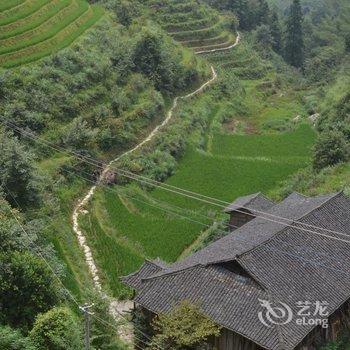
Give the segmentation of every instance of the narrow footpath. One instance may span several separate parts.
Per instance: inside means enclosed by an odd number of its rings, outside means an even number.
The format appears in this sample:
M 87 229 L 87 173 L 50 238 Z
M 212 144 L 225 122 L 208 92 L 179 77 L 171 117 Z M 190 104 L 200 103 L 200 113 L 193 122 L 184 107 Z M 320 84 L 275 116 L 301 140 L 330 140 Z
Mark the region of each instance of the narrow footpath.
M 108 173 L 111 169 L 113 165 L 124 157 L 136 151 L 149 142 L 158 134 L 161 129 L 167 125 L 172 118 L 179 101 L 189 99 L 201 93 L 204 89 L 212 84 L 217 78 L 217 74 L 213 66 L 211 66 L 211 78 L 194 91 L 184 96 L 179 96 L 174 98 L 172 106 L 169 110 L 165 119 L 152 130 L 150 134 L 133 148 L 123 153 L 108 163 L 100 175 L 95 185 L 92 186 L 84 197 L 80 199 L 74 208 L 72 215 L 72 227 L 77 237 L 80 246 L 84 253 L 86 263 L 93 279 L 95 288 L 105 297 L 109 297 L 103 292 L 98 269 L 93 257 L 92 251 L 87 242 L 87 240 L 79 224 L 80 215 L 84 215 L 88 214 L 87 206 L 100 183 L 102 183 Z M 114 299 L 110 301 L 110 312 L 117 321 L 122 321 L 122 314 L 130 310 L 132 306 L 132 301 L 119 301 Z M 130 342 L 132 339 L 132 333 L 129 327 L 120 327 L 119 336 L 125 341 Z M 201 54 L 228 50 L 233 48 L 239 44 L 240 40 L 240 34 L 238 33 L 235 43 L 225 48 L 221 48 L 205 51 L 196 52 L 197 54 Z

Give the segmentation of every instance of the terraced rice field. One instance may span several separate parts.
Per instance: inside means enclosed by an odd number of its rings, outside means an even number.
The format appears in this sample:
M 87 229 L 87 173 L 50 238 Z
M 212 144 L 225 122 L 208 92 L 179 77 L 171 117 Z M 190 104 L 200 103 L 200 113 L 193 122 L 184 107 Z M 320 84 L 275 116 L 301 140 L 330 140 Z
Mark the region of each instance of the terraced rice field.
M 227 20 L 213 9 L 203 3 L 200 3 L 194 0 L 180 0 L 176 1 L 164 0 L 150 0 L 150 7 L 161 26 L 166 30 L 173 39 L 190 48 L 196 52 L 218 48 L 226 47 L 235 43 L 235 35 L 229 29 L 229 24 Z
M 94 198 L 88 215 L 83 218 L 83 227 L 102 274 L 102 279 L 111 290 L 114 296 L 128 296 L 128 289 L 120 282 L 119 278 L 137 269 L 145 258 L 154 258 L 159 257 L 168 262 L 174 261 L 195 241 L 199 234 L 205 232 L 214 222 L 222 217 L 220 208 L 158 189 L 149 193 L 138 190 L 115 187 L 111 189 L 100 189 Z M 302 125 L 297 130 L 272 137 L 261 135 L 253 135 L 245 140 L 245 136 L 215 134 L 211 152 L 202 149 L 190 148 L 181 161 L 175 175 L 168 179 L 165 183 L 231 202 L 239 196 L 260 191 L 267 193 L 289 175 L 308 164 L 311 146 L 314 142 L 315 134 L 307 125 Z
M 119 277 L 137 269 L 145 258 L 161 257 L 165 261 L 175 261 L 200 236 L 205 236 L 213 222 L 222 220 L 224 216 L 219 208 L 159 189 L 149 192 L 133 188 L 129 189 L 116 186 L 112 189 L 100 189 L 94 198 L 89 209 L 90 214 L 83 218 L 84 229 L 102 275 L 104 286 L 111 289 L 112 294 L 119 297 L 128 295 L 128 289 L 120 282 Z M 204 104 L 209 107 L 207 111 L 208 127 L 206 134 L 206 142 L 199 147 L 190 146 L 180 161 L 176 173 L 165 183 L 227 201 L 232 201 L 239 196 L 260 191 L 267 194 L 275 188 L 278 183 L 310 163 L 311 149 L 315 139 L 315 134 L 308 124 L 301 124 L 289 132 L 255 133 L 218 131 L 210 126 L 216 119 L 221 120 L 220 115 L 226 108 L 234 116 L 237 112 L 232 105 L 226 106 L 224 101 L 216 102 L 210 91 L 194 100 L 183 113 L 190 114 Z M 278 93 L 267 97 L 259 92 L 258 87 L 271 79 L 267 68 L 256 56 L 248 66 L 244 64 L 225 68 L 217 61 L 221 75 L 235 71 L 243 76 L 263 75 L 261 79 L 245 78 L 240 80 L 246 91 L 245 100 L 251 110 L 250 115 L 243 117 L 258 129 L 262 120 L 269 121 L 281 117 L 291 119 L 302 108 L 292 96 L 281 97 Z M 229 59 L 243 62 L 247 56 L 253 56 L 244 47 L 235 52 L 228 52 Z M 216 96 L 214 86 L 212 94 Z M 213 62 L 217 59 L 214 53 Z
M 95 6 L 91 6 L 84 0 L 3 0 L 0 5 L 0 66 L 8 68 L 31 62 L 51 54 L 69 45 L 86 30 L 96 23 L 103 14 L 102 8 Z
M 297 114 L 302 112 L 302 106 L 294 95 L 280 91 L 274 84 L 274 71 L 248 46 L 241 44 L 231 50 L 202 54 L 217 70 L 220 82 L 205 94 L 192 101 L 190 106 L 182 106 L 182 113 L 190 115 L 196 111 L 205 111 L 208 123 L 204 141 L 189 147 L 180 161 L 176 173 L 165 183 L 227 201 L 232 201 L 239 196 L 259 191 L 269 193 L 284 179 L 309 164 L 315 133 L 308 124 L 300 124 L 283 133 L 273 130 L 264 130 L 265 123 L 280 121 L 288 123 Z M 129 189 L 116 186 L 112 189 L 99 189 L 91 204 L 88 215 L 81 220 L 102 275 L 104 287 L 109 288 L 114 296 L 130 296 L 129 291 L 119 280 L 121 276 L 137 269 L 145 258 L 161 258 L 169 262 L 174 261 L 191 247 L 198 237 L 208 234 L 214 222 L 222 220 L 224 216 L 219 208 L 159 189 L 147 192 L 133 186 Z M 177 41 L 197 52 L 230 46 L 235 42 L 235 35 L 229 30 L 224 18 L 215 11 L 200 3 L 189 0 L 170 1 L 164 0 L 151 0 L 150 5 L 162 26 Z M 218 93 L 222 95 L 220 84 L 232 86 L 232 77 L 236 77 L 241 88 L 230 92 L 229 99 L 218 101 Z M 244 124 L 243 130 L 227 130 L 222 124 L 222 115 L 228 115 L 231 122 Z

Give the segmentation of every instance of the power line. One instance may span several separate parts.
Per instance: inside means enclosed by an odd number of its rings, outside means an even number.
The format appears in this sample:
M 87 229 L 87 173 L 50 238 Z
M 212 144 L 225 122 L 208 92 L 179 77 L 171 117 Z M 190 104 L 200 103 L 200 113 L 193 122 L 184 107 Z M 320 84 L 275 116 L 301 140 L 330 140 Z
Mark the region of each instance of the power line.
M 109 322 L 95 315 L 92 315 L 93 318 L 97 321 L 104 325 L 109 327 L 115 331 L 118 336 L 119 334 L 119 329 Z M 139 338 L 134 335 L 133 337 L 138 341 L 146 346 L 148 346 L 148 344 L 146 342 Z M 139 349 L 144 350 L 140 345 L 134 343 L 133 345 L 135 346 Z M 149 341 L 151 341 L 151 337 L 150 339 L 147 335 L 146 339 Z M 130 323 L 132 321 L 126 320 Z M 163 349 L 159 348 L 157 349 L 161 350 Z M 133 326 L 135 326 L 134 323 Z
M 62 281 L 54 269 L 53 269 L 40 250 L 41 250 L 32 239 L 13 211 L 14 210 L 10 210 L 10 212 L 13 217 L 22 231 L 29 239 L 32 244 L 37 246 L 40 249 L 36 252 L 45 263 L 51 271 L 56 280 L 61 284 L 63 288 L 78 307 L 79 307 L 79 303 L 78 302 L 71 292 L 67 289 Z M 20 208 L 18 201 L 4 183 L 4 186 L 7 192 L 17 205 Z M 30 249 L 29 245 L 27 247 Z
M 308 224 L 301 223 L 303 224 L 303 225 L 311 227 L 312 226 L 315 228 L 322 230 L 326 230 L 333 233 L 345 235 L 345 234 L 335 231 L 328 230 L 324 228 L 319 227 Z M 287 226 L 295 227 L 290 224 L 274 221 L 272 222 L 276 222 L 280 224 L 284 224 Z M 261 212 L 260 213 L 264 213 L 263 214 L 277 217 L 277 216 L 267 213 Z M 290 219 L 279 217 L 280 219 L 285 220 L 291 221 Z M 331 238 L 336 239 L 336 237 L 326 236 L 328 235 L 323 235 L 323 236 Z M 181 189 L 180 190 L 193 193 L 194 194 L 196 193 L 189 191 Z M 129 177 L 132 179 L 136 180 L 137 181 L 141 181 L 136 179 L 138 178 Z M 199 200 L 198 198 L 192 197 L 187 196 L 187 197 Z M 308 230 L 308 232 L 311 232 L 320 234 L 314 231 Z M 206 202 L 209 204 L 215 205 L 214 203 Z M 254 211 L 259 213 L 260 212 L 255 209 Z M 204 196 L 199 194 L 195 194 L 204 197 L 206 196 Z M 218 201 L 220 201 L 221 200 L 215 199 L 213 200 Z M 265 218 L 263 218 L 267 220 L 269 219 Z M 135 176 L 139 176 L 137 175 L 135 174 Z M 176 192 L 174 191 L 174 193 L 178 193 Z M 243 212 L 246 214 L 248 213 Z M 341 240 L 344 241 L 345 243 L 345 240 Z M 229 204 L 229 202 L 226 203 Z M 253 215 L 254 217 L 256 216 L 254 215 Z M 67 291 L 69 290 L 67 289 L 66 289 Z M 228 48 L 223 48 L 226 49 Z M 112 166 L 111 168 L 113 169 Z M 175 188 L 174 185 L 173 187 Z M 211 197 L 206 197 L 209 198 Z M 221 231 L 224 232 L 226 231 Z M 63 285 L 62 281 L 61 282 Z M 199 53 L 201 53 L 200 51 Z M 124 174 L 123 176 L 125 176 Z M 159 185 L 158 187 L 160 187 Z M 178 187 L 177 189 L 179 189 Z M 180 194 L 179 192 L 178 194 Z M 271 219 L 270 221 L 272 221 Z M 296 222 L 295 220 L 294 222 Z M 207 224 L 206 226 L 208 226 Z M 297 226 L 296 228 L 298 228 Z M 300 229 L 302 229 L 301 227 Z M 346 236 L 348 236 L 347 234 Z M 346 242 L 348 242 L 347 240 Z M 340 269 L 339 271 L 341 271 Z M 106 322 L 105 320 L 104 322 Z
M 9 211 L 22 231 L 29 239 L 31 243 L 39 248 L 35 253 L 44 261 L 57 281 L 59 282 L 63 289 L 71 299 L 77 306 L 78 308 L 84 312 L 85 318 L 85 325 L 86 329 L 85 338 L 85 348 L 89 350 L 90 341 L 89 343 L 90 333 L 90 322 L 89 318 L 90 316 L 101 321 L 102 319 L 98 317 L 91 312 L 87 310 L 94 305 L 88 305 L 86 304 L 82 306 L 79 304 L 77 300 L 64 284 L 59 276 L 41 252 L 39 246 L 33 241 L 28 233 L 20 221 L 14 213 L 12 209 Z M 16 204 L 18 208 L 21 208 L 16 198 L 8 188 L 6 185 L 4 185 L 5 189 Z M 111 325 L 111 324 L 104 320 L 104 323 Z M 118 314 L 122 314 L 120 313 L 116 310 Z M 30 249 L 30 246 L 26 246 Z M 123 318 L 127 320 L 124 316 Z
M 343 270 L 330 268 L 327 266 L 323 264 L 317 263 L 311 260 L 307 259 L 304 258 L 288 252 L 274 248 L 262 246 L 264 249 L 273 250 L 281 253 L 287 255 L 291 256 L 314 265 L 322 266 L 328 269 L 339 272 L 346 273 L 346 274 L 349 272 Z M 55 272 L 51 267 L 51 266 L 41 254 L 40 254 L 54 275 L 62 285 L 64 288 L 68 293 L 72 299 L 77 305 L 79 308 L 79 304 L 74 297 L 70 292 L 64 285 L 60 278 L 59 278 Z M 12 214 L 23 231 L 24 232 L 28 235 L 24 228 L 20 223 L 16 216 L 15 216 L 13 212 L 11 212 Z M 6 188 L 11 197 L 15 200 L 14 201 L 18 203 L 17 201 L 7 188 Z M 197 223 L 198 223 L 205 226 L 210 227 L 210 225 L 202 223 L 201 223 L 197 221 Z M 88 181 L 93 182 L 93 181 L 89 179 L 89 180 L 79 175 L 78 176 L 83 178 Z M 227 232 L 222 230 L 217 230 L 226 234 L 227 234 Z M 107 189 L 111 190 L 112 189 L 105 185 L 102 186 L 109 188 Z M 134 198 L 133 198 L 135 200 L 139 200 Z M 184 216 L 181 217 L 185 218 Z M 125 193 L 122 194 L 125 195 Z
M 208 216 L 201 213 L 194 212 L 184 208 L 171 204 L 167 202 L 161 201 L 158 199 L 152 198 L 152 202 L 153 201 L 157 202 L 164 207 L 154 205 L 149 202 L 144 201 L 126 194 L 122 191 L 119 191 L 106 185 L 100 184 L 101 187 L 105 188 L 110 191 L 120 195 L 134 200 L 141 203 L 170 213 L 183 219 L 193 222 L 202 226 L 206 226 L 209 228 L 213 226 L 193 219 L 185 215 L 181 215 L 176 212 L 172 210 L 168 209 L 168 207 L 174 208 L 175 210 L 186 211 L 193 214 L 193 215 L 200 216 L 206 219 L 213 220 L 213 217 Z M 321 257 L 318 255 L 324 255 L 322 256 L 330 257 L 329 255 L 319 252 L 307 247 L 303 247 L 303 251 L 304 250 L 312 252 L 317 253 L 318 257 Z M 81 178 L 86 181 L 93 183 L 93 181 L 86 177 L 84 177 L 79 174 L 77 174 L 72 171 L 66 170 L 71 174 Z M 299 248 L 299 247 L 290 243 L 274 238 L 275 241 L 282 243 L 289 246 Z M 227 225 L 231 228 L 236 229 L 240 227 L 228 223 Z M 133 191 L 129 188 L 128 190 L 138 194 L 135 190 Z M 89 175 L 89 172 L 81 171 L 86 174 Z M 221 230 L 221 232 L 227 234 L 226 231 Z M 70 168 L 75 169 L 74 167 L 70 166 Z M 258 233 L 257 236 L 261 236 Z
M 69 153 L 75 156 L 82 161 L 102 169 L 103 171 L 99 183 L 103 180 L 103 175 L 110 169 L 114 170 L 117 174 L 139 182 L 143 183 L 180 195 L 222 208 L 225 208 L 229 203 L 216 198 L 210 197 L 191 191 L 157 181 L 131 172 L 126 170 L 115 168 L 110 164 L 116 161 L 113 161 L 108 164 L 101 162 L 89 157 L 83 156 L 78 153 L 59 146 L 55 146 L 51 143 L 36 136 L 34 136 L 30 133 L 21 129 L 10 122 L 4 122 L 14 126 L 17 131 L 36 142 L 43 143 L 48 147 L 59 152 Z M 289 222 L 278 222 L 275 220 L 265 217 L 259 216 L 266 220 L 277 223 L 298 228 L 304 231 L 322 235 L 315 231 L 307 229 L 303 227 L 295 226 L 295 224 L 300 224 L 307 227 L 313 227 L 313 228 L 347 237 L 350 236 L 341 232 L 313 225 L 299 221 L 272 214 L 254 209 L 255 212 L 277 218 Z M 242 211 L 239 209 L 235 209 L 235 211 L 249 215 L 253 217 L 257 217 L 256 215 Z M 212 202 L 213 200 L 217 202 L 225 203 L 225 206 Z M 244 206 L 240 207 L 244 209 L 252 210 L 251 208 Z M 126 154 L 124 153 L 119 157 L 117 158 L 118 160 Z M 329 236 L 330 239 L 333 236 Z
M 263 245 L 259 245 L 264 249 L 277 252 L 286 255 L 293 257 L 304 262 L 308 262 L 313 265 L 317 265 L 325 268 L 332 271 L 342 272 L 340 273 L 348 274 L 348 272 L 340 269 L 331 268 L 324 264 L 317 263 L 313 260 L 307 259 L 299 255 L 294 254 L 287 251 L 271 247 L 267 247 Z M 157 208 L 161 210 L 166 211 L 179 216 L 186 220 L 190 221 L 209 228 L 213 226 L 208 224 L 198 221 L 199 220 L 194 220 L 183 215 L 179 215 L 170 211 L 170 210 L 157 206 L 148 203 L 137 198 L 126 195 L 122 192 L 114 189 L 105 185 L 100 185 L 110 191 L 111 191 L 134 200 L 153 207 Z M 276 239 L 274 240 L 296 248 L 300 248 L 299 247 L 290 243 L 280 240 Z M 235 239 L 239 241 L 251 244 L 251 241 L 245 239 L 241 237 Z M 86 180 L 93 183 L 93 181 L 86 178 L 81 175 L 75 174 L 76 176 Z M 217 231 L 226 235 L 228 234 L 226 230 L 216 229 Z M 330 259 L 334 258 L 326 254 L 322 254 Z M 320 255 L 316 257 L 320 259 Z M 73 172 L 70 173 L 74 174 Z M 318 253 L 317 251 L 314 252 Z
M 53 144 L 29 133 L 14 125 L 14 127 L 17 131 L 36 142 L 43 144 L 56 151 L 75 155 L 80 160 L 94 166 L 102 169 L 104 174 L 108 170 L 107 168 L 114 170 L 117 174 L 139 182 L 143 183 L 180 195 L 222 208 L 226 207 L 212 201 L 196 197 L 197 196 L 211 198 L 194 192 L 179 188 L 175 186 L 165 184 L 155 180 L 127 171 L 115 168 L 107 164 L 95 160 L 89 157 L 82 156 L 78 153 L 59 146 L 53 146 Z M 296 226 L 296 224 L 300 224 L 304 226 L 311 226 L 321 230 L 344 236 L 349 238 L 349 235 L 343 233 L 338 231 L 330 230 L 325 228 L 312 225 L 296 220 L 290 219 L 264 212 L 253 210 L 263 214 L 277 217 L 289 222 L 283 222 L 263 216 L 258 216 L 251 213 L 248 213 L 239 209 L 235 209 L 235 211 L 254 217 L 254 218 L 259 217 L 266 220 L 286 226 L 293 227 L 304 231 L 344 242 L 349 242 L 349 241 L 317 232 L 300 226 Z M 250 208 L 242 206 L 243 209 L 248 209 Z M 176 190 L 169 189 L 168 187 L 175 188 Z M 223 202 L 223 201 L 213 198 L 214 200 Z M 5 121 L 7 123 L 11 125 L 13 123 Z M 100 179 L 99 184 L 101 183 L 102 179 Z M 229 201 L 224 203 L 229 204 Z

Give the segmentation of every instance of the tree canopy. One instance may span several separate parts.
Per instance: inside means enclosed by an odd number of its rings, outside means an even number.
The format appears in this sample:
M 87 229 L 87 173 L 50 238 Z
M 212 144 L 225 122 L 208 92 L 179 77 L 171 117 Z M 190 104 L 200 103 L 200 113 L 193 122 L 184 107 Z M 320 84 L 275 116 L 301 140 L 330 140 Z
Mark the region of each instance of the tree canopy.
M 79 350 L 83 348 L 82 333 L 81 325 L 78 322 L 76 318 L 67 307 L 56 307 L 38 316 L 30 333 L 29 337 L 37 350 Z
M 193 349 L 193 347 L 202 345 L 210 336 L 219 336 L 220 332 L 220 327 L 214 323 L 211 319 L 204 315 L 197 306 L 187 301 L 183 301 L 169 313 L 160 315 L 154 319 L 153 324 L 156 334 L 153 338 L 149 346 L 150 350 L 162 348 L 181 349 Z
M 298 68 L 302 68 L 304 61 L 304 39 L 302 26 L 303 20 L 303 16 L 301 7 L 300 0 L 294 0 L 290 8 L 290 12 L 289 16 L 287 20 L 286 35 L 286 39 L 285 56 L 288 63 Z

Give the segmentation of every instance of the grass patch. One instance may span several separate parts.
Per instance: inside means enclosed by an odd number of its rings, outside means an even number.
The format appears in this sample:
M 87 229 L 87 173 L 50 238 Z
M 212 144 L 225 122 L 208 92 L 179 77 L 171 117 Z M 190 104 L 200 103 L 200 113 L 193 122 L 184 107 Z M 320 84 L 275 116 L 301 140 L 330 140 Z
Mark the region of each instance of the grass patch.
M 316 133 L 311 129 L 309 125 L 305 124 L 298 127 L 295 131 L 278 134 L 256 135 L 229 135 L 215 134 L 212 146 L 212 153 L 216 155 L 230 157 L 234 156 L 249 157 L 263 157 L 267 159 L 273 159 L 278 158 L 282 160 L 293 157 L 305 157 L 307 158 L 311 156 L 311 148 L 315 142 Z

